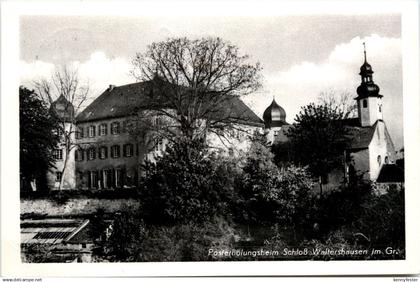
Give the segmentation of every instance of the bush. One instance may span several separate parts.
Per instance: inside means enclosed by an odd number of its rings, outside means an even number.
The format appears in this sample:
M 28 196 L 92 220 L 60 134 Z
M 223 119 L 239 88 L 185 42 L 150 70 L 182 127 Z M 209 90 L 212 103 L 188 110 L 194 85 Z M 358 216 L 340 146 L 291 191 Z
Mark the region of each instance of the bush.
M 354 224 L 355 231 L 361 232 L 369 238 L 372 246 L 380 248 L 383 247 L 391 247 L 402 250 L 405 248 L 405 212 L 404 189 L 399 190 L 392 186 L 388 188 L 388 193 L 378 196 L 373 196 L 362 204 L 361 214 Z
M 252 145 L 247 155 L 244 167 L 241 181 L 236 183 L 236 192 L 238 195 L 238 200 L 235 213 L 237 220 L 248 223 L 267 223 L 280 222 L 284 224 L 298 224 L 306 219 L 306 212 L 308 203 L 312 196 L 311 191 L 313 183 L 310 176 L 305 168 L 290 166 L 280 169 L 273 163 L 273 155 L 267 147 L 257 139 Z
M 202 142 L 197 140 L 193 141 L 185 139 L 181 139 L 168 148 L 162 157 L 158 157 L 155 163 L 150 162 L 146 162 L 145 167 L 145 177 L 142 179 L 143 187 L 141 191 L 141 196 L 144 203 L 144 208 L 142 212 L 147 221 L 161 224 L 164 223 L 170 223 L 204 222 L 210 220 L 217 215 L 224 214 L 227 209 L 227 202 L 231 189 L 226 178 L 226 171 L 217 167 L 217 160 L 213 155 L 209 154 L 207 148 Z
M 139 261 L 209 261 L 219 259 L 208 255 L 210 249 L 231 249 L 233 245 L 233 238 L 236 231 L 224 220 L 219 218 L 213 221 L 199 224 L 195 223 L 189 223 L 172 226 L 150 226 L 147 235 L 142 244 L 141 248 L 143 251 Z
M 138 213 L 134 213 L 130 211 L 123 211 L 123 212 L 116 214 L 112 226 L 112 230 L 102 252 L 112 261 L 136 261 L 139 256 L 141 256 L 141 244 L 146 234 L 145 224 Z

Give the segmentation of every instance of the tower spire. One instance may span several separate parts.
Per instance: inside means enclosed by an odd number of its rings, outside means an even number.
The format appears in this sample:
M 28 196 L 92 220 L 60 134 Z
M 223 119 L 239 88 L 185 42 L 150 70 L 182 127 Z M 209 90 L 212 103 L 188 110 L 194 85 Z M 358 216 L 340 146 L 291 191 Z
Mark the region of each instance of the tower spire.
M 364 54 L 364 62 L 366 63 L 367 62 L 366 51 L 366 46 L 365 42 L 363 42 Z

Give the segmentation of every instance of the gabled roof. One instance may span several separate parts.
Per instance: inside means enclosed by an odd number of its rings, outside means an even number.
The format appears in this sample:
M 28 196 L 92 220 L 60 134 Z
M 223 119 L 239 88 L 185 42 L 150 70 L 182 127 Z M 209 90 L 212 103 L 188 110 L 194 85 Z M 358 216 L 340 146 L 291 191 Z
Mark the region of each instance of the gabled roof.
M 112 118 L 123 117 L 133 114 L 140 109 L 152 109 L 155 107 L 166 107 L 170 108 L 168 101 L 160 92 L 154 85 L 155 82 L 150 81 L 146 81 L 115 87 L 111 87 L 106 90 L 97 98 L 83 111 L 77 117 L 77 122 L 85 122 Z M 263 121 L 237 96 L 232 96 L 222 102 L 222 106 L 223 112 L 218 111 L 211 114 L 210 119 L 227 116 L 238 123 L 248 123 L 262 125 Z
M 365 127 L 361 127 L 358 118 L 347 119 L 337 121 L 341 123 L 346 127 L 348 132 L 348 136 L 347 149 L 364 149 L 368 147 L 372 139 L 377 125 L 377 121 L 374 125 Z M 287 131 L 294 125 L 283 125 L 275 138 L 275 142 L 287 142 L 288 140 Z
M 361 149 L 368 148 L 371 142 L 378 123 L 377 121 L 376 123 L 371 126 L 362 127 L 360 126 L 346 126 L 348 131 L 348 139 L 347 148 L 350 149 Z
M 400 167 L 395 164 L 384 164 L 382 167 L 378 177 L 376 181 L 379 183 L 387 183 L 404 182 L 404 170 Z
M 50 108 L 56 113 L 59 118 L 60 119 L 66 122 L 72 122 L 74 117 L 74 108 L 71 102 L 62 95 L 61 95 L 51 104 Z

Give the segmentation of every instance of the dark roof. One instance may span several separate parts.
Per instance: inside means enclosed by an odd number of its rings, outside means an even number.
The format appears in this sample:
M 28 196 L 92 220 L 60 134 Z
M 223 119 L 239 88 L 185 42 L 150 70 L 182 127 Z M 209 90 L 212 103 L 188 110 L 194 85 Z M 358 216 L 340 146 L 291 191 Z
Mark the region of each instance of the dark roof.
M 395 164 L 384 164 L 382 167 L 378 177 L 376 181 L 379 183 L 383 183 L 404 182 L 404 170 L 400 167 Z
M 348 135 L 348 141 L 349 139 L 347 146 L 348 149 L 363 149 L 368 147 L 371 142 L 378 122 L 377 121 L 374 125 L 370 126 L 363 127 L 359 126 L 351 126 L 347 125 Z
M 74 117 L 74 108 L 71 102 L 68 101 L 64 96 L 65 95 L 60 95 L 57 99 L 57 100 L 52 103 L 51 104 L 50 108 L 56 113 L 58 117 L 66 122 L 72 122 Z
M 276 103 L 275 99 L 273 99 L 272 103 L 267 107 L 263 114 L 264 123 L 266 128 L 276 127 L 280 127 L 284 125 L 289 124 L 285 121 L 286 115 L 286 113 L 284 109 Z
M 371 126 L 361 127 L 358 118 L 352 118 L 348 119 L 338 120 L 347 128 L 348 138 L 347 149 L 364 149 L 368 147 L 373 137 L 377 124 L 377 122 Z M 288 140 L 287 131 L 294 125 L 284 125 L 278 133 L 275 138 L 275 142 L 287 142 Z
M 110 88 L 107 89 L 77 116 L 77 122 L 83 122 L 129 116 L 141 109 L 152 109 L 155 107 L 170 107 L 168 101 L 164 96 L 159 94 L 161 88 L 156 88 L 155 83 L 151 81 L 146 81 Z M 218 118 L 221 116 L 226 115 L 240 123 L 249 123 L 262 125 L 263 121 L 247 106 L 243 102 L 238 96 L 232 96 L 223 101 L 223 113 L 213 113 L 213 117 Z
M 71 244 L 77 243 L 75 244 L 84 243 L 91 243 L 93 242 L 92 233 L 91 234 L 92 230 L 91 229 L 92 227 L 90 223 L 86 228 L 84 228 L 78 232 L 68 240 L 67 239 L 66 243 L 73 243 Z

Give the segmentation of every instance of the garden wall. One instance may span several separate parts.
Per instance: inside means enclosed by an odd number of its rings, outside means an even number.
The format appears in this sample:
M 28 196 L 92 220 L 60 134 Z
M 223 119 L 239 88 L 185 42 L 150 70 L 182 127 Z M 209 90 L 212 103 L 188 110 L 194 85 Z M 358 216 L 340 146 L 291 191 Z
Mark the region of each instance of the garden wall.
M 63 203 L 56 203 L 58 202 L 50 199 L 22 199 L 20 209 L 22 214 L 28 213 L 43 214 L 48 214 L 48 216 L 62 216 L 82 214 L 90 214 L 95 213 L 98 209 L 102 209 L 107 213 L 113 213 L 127 208 L 138 209 L 140 205 L 139 199 L 108 199 L 86 198 L 82 198 L 80 199 L 70 199 Z

